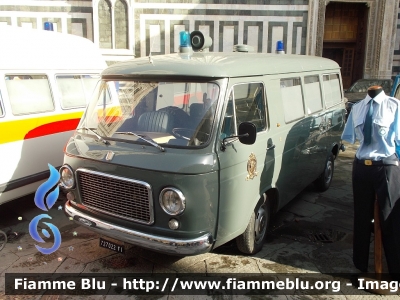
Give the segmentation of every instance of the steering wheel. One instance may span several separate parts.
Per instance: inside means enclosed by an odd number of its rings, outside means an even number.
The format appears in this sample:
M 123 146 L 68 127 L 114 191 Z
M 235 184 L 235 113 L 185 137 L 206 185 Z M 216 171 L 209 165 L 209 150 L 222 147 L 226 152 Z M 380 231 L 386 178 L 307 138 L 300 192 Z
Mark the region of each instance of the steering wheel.
M 190 137 L 194 134 L 195 130 L 186 128 L 173 128 L 172 131 L 172 135 L 177 138 L 183 139 L 189 141 L 190 141 L 191 138 Z
M 208 138 L 209 134 L 204 132 L 193 129 L 185 128 L 173 128 L 172 131 L 172 135 L 177 138 L 183 139 L 189 141 L 190 141 L 193 139 L 193 135 L 196 134 L 196 136 L 203 136 Z

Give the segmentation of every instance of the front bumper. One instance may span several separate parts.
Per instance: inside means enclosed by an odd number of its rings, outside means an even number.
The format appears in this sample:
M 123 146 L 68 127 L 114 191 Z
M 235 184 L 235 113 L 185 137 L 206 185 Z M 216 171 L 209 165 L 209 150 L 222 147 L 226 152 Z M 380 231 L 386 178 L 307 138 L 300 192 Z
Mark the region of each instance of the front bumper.
M 101 234 L 109 237 L 145 248 L 164 253 L 178 255 L 196 255 L 211 251 L 213 240 L 211 234 L 206 234 L 197 238 L 184 240 L 180 239 L 173 239 L 144 233 L 126 228 L 106 222 L 90 216 L 73 208 L 68 200 L 65 205 L 65 212 L 68 216 L 72 217 L 75 222 Z

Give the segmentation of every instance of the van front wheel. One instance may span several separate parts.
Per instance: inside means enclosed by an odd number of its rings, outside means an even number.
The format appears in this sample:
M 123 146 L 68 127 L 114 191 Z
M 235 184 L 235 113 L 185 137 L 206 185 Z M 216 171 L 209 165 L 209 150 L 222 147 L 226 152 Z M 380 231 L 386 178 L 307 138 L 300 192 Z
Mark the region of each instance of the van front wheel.
M 265 199 L 267 201 L 263 201 L 264 197 L 259 203 L 256 208 L 252 213 L 251 217 L 245 232 L 236 238 L 236 243 L 238 248 L 242 253 L 249 254 L 254 254 L 258 252 L 262 249 L 264 242 L 267 230 L 269 224 L 270 214 L 270 209 L 268 199 Z
M 325 165 L 324 171 L 322 173 L 314 182 L 314 183 L 316 187 L 319 192 L 323 192 L 327 190 L 329 188 L 333 178 L 334 168 L 334 157 L 332 153 L 331 153 L 327 159 Z

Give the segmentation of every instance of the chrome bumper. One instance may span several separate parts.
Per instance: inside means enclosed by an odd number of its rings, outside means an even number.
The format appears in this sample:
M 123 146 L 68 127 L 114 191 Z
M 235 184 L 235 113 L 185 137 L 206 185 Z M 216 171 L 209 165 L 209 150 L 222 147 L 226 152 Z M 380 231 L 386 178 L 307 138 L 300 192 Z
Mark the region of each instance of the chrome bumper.
M 87 215 L 77 210 L 71 206 L 68 200 L 65 205 L 65 212 L 68 216 L 72 217 L 77 224 L 88 227 L 92 230 L 115 239 L 145 248 L 164 253 L 179 255 L 195 255 L 211 251 L 212 241 L 213 243 L 211 234 L 206 234 L 198 238 L 185 240 L 168 238 L 147 234 L 129 229 L 103 221 Z

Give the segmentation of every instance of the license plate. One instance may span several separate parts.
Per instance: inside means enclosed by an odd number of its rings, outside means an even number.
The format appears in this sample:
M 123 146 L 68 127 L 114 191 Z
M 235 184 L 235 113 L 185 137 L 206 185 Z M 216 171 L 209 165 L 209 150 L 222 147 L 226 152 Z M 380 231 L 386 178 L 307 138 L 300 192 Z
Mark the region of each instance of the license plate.
M 124 245 L 119 245 L 111 241 L 106 240 L 102 238 L 100 238 L 99 246 L 105 248 L 112 250 L 119 253 L 124 253 L 125 251 Z

